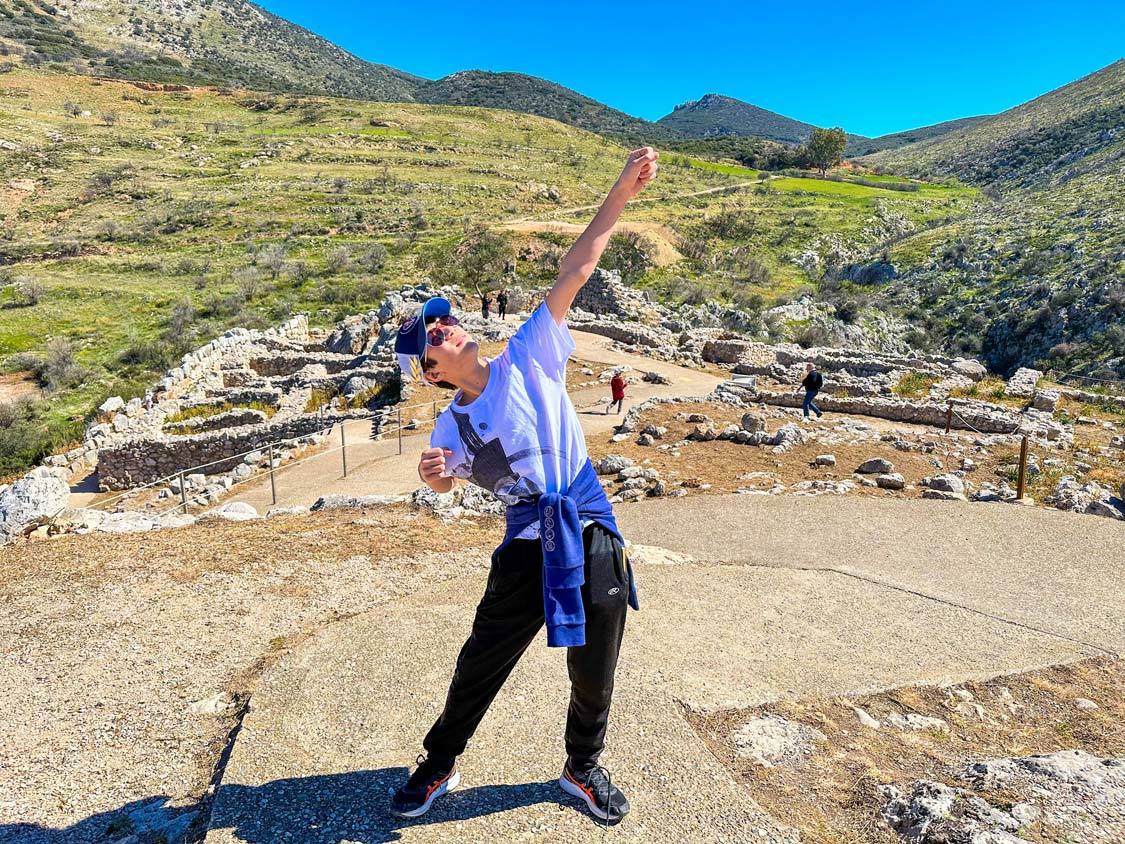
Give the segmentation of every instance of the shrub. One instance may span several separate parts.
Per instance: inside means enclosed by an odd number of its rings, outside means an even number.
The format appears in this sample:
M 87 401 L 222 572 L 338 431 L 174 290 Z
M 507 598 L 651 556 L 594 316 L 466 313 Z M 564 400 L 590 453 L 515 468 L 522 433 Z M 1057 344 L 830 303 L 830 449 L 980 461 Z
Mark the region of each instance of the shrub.
M 45 285 L 39 280 L 31 277 L 21 276 L 16 278 L 15 283 L 26 306 L 33 306 L 38 304 L 41 300 L 45 292 Z
M 49 455 L 61 450 L 81 437 L 82 421 L 53 420 L 48 417 L 48 403 L 24 398 L 16 401 L 0 403 L 0 476 L 9 476 L 23 472 Z
M 809 348 L 828 345 L 831 339 L 828 331 L 823 325 L 815 324 L 807 324 L 795 333 L 793 339 L 796 343 L 804 348 Z
M 83 379 L 85 373 L 81 366 L 77 363 L 73 346 L 67 338 L 57 337 L 50 340 L 47 345 L 47 353 L 44 362 L 41 377 L 49 390 L 55 391 L 76 385 Z
M 271 244 L 259 250 L 255 259 L 258 266 L 270 273 L 272 279 L 276 279 L 283 268 L 285 256 L 285 248 L 283 244 Z
M 346 246 L 341 245 L 331 250 L 326 257 L 326 267 L 329 273 L 334 274 L 346 272 L 351 269 L 352 261 L 351 250 Z
M 632 281 L 643 275 L 652 265 L 656 249 L 655 244 L 646 236 L 635 231 L 620 231 L 611 235 L 599 264 L 608 269 L 617 270 L 625 281 Z
M 380 243 L 372 243 L 365 248 L 360 254 L 357 259 L 357 263 L 366 271 L 370 273 L 378 272 L 386 263 L 388 252 L 386 248 Z
M 232 274 L 232 278 L 236 284 L 240 295 L 244 301 L 251 301 L 258 295 L 262 286 L 262 279 L 261 272 L 255 267 L 245 267 Z

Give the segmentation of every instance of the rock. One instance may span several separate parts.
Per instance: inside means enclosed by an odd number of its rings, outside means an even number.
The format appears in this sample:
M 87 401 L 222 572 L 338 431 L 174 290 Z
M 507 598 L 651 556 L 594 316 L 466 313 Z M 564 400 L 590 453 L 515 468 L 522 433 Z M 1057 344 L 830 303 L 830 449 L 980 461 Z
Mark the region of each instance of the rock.
M 1075 705 L 1078 709 L 1090 711 L 1095 710 L 1099 708 L 1098 704 L 1087 698 L 1079 698 L 1075 699 Z
M 70 490 L 63 470 L 44 467 L 38 467 L 5 488 L 0 495 L 0 544 L 33 530 L 62 512 L 66 506 Z
M 774 444 L 773 453 L 782 453 L 786 451 L 790 448 L 805 441 L 807 437 L 807 432 L 795 423 L 791 422 L 781 426 L 771 439 Z
M 969 378 L 974 381 L 979 381 L 987 375 L 987 369 L 979 362 L 973 359 L 956 359 L 950 366 L 956 373 Z
M 644 446 L 650 446 L 654 445 L 655 441 L 652 435 L 645 433 L 639 435 L 636 441 L 637 445 Z
M 713 425 L 713 420 L 707 415 L 699 413 L 692 413 L 687 415 L 686 420 L 689 423 L 695 423 Z
M 762 416 L 752 413 L 747 413 L 742 416 L 740 424 L 742 429 L 751 433 L 765 431 L 766 427 L 766 421 Z
M 220 715 L 232 711 L 237 705 L 228 693 L 220 692 L 212 696 L 192 703 L 188 707 L 189 712 L 194 715 Z
M 977 463 L 970 458 L 965 457 L 961 459 L 960 466 L 961 470 L 965 472 L 971 472 L 977 470 Z
M 733 440 L 740 430 L 738 426 L 733 424 L 727 424 L 718 435 L 718 439 L 725 440 Z
M 831 467 L 836 465 L 837 461 L 835 456 L 830 454 L 817 455 L 813 463 L 818 466 L 824 466 Z
M 666 483 L 662 480 L 657 480 L 649 490 L 647 494 L 651 497 L 663 497 L 666 493 Z
M 1038 410 L 1054 413 L 1061 398 L 1060 393 L 1056 390 L 1038 390 L 1033 394 L 1032 407 Z
M 927 499 L 954 501 L 968 501 L 965 495 L 945 491 L 941 490 L 924 489 L 920 497 Z
M 883 458 L 869 458 L 862 463 L 856 470 L 857 473 L 864 474 L 888 474 L 894 472 L 894 466 L 892 462 Z
M 375 495 L 363 496 L 329 495 L 318 498 L 309 509 L 310 512 L 318 512 L 322 510 L 337 509 L 358 509 L 369 507 L 385 506 L 400 503 L 409 500 L 411 496 L 399 495 Z M 435 497 L 438 493 L 432 493 Z
M 145 532 L 155 529 L 158 525 L 157 521 L 150 516 L 142 513 L 131 511 L 107 514 L 97 528 L 98 532 L 115 533 L 126 533 Z
M 84 534 L 95 531 L 107 515 L 102 511 L 90 508 L 78 508 L 72 509 L 68 508 L 59 513 L 51 522 L 49 526 L 49 533 L 53 535 L 67 533 Z
M 881 725 L 879 721 L 873 717 L 863 709 L 855 705 L 848 703 L 847 705 L 852 709 L 861 725 L 871 729 L 880 729 Z
M 100 405 L 98 409 L 101 414 L 107 415 L 112 414 L 124 409 L 126 404 L 124 400 L 119 396 L 114 396 L 107 399 Z
M 189 526 L 194 524 L 198 521 L 197 517 L 190 514 L 175 512 L 161 514 L 154 528 L 161 529 L 176 528 Z
M 642 434 L 647 434 L 655 439 L 661 439 L 668 429 L 652 424 L 648 424 L 641 431 Z
M 635 465 L 633 460 L 627 457 L 620 455 L 608 455 L 600 460 L 595 466 L 596 473 L 600 475 L 616 474 L 628 467 Z
M 279 516 L 289 516 L 304 515 L 310 512 L 309 508 L 302 506 L 275 506 L 266 511 L 266 518 L 268 519 Z M 404 499 L 405 495 L 400 497 Z
M 1087 514 L 1094 515 L 1117 520 L 1125 520 L 1125 512 L 1106 501 L 1094 500 L 1089 503 L 1084 511 Z
M 826 741 L 826 736 L 818 730 L 803 724 L 792 722 L 775 715 L 768 715 L 753 718 L 730 735 L 738 755 L 765 767 L 792 765 L 813 751 L 817 743 Z
M 1020 398 L 1029 398 L 1034 394 L 1038 381 L 1044 376 L 1041 371 L 1025 367 L 1020 367 L 1005 384 L 1005 391 L 1007 395 Z
M 712 441 L 716 439 L 718 435 L 712 423 L 708 422 L 704 422 L 693 426 L 686 439 L 700 441 Z M 693 414 L 693 416 L 699 416 L 699 414 Z
M 666 376 L 660 373 L 653 371 L 649 371 L 644 374 L 643 379 L 645 382 L 662 385 L 666 385 L 671 383 L 670 379 Z
M 1013 834 L 1020 826 L 1020 822 L 1010 815 L 994 807 L 984 800 L 962 789 L 955 789 L 941 783 L 929 780 L 918 780 L 911 784 L 908 795 L 904 795 L 895 786 L 881 786 L 879 790 L 885 801 L 881 814 L 888 825 L 910 844 L 1019 844 L 1022 840 Z
M 246 521 L 261 518 L 253 506 L 244 502 L 228 502 L 206 512 L 201 515 L 200 519 L 222 519 L 230 521 Z
M 890 490 L 902 490 L 905 486 L 905 478 L 898 473 L 878 474 L 875 479 L 877 487 Z
M 949 474 L 945 474 L 924 478 L 922 481 L 922 485 L 930 489 L 964 496 L 965 489 L 963 481 L 957 476 Z

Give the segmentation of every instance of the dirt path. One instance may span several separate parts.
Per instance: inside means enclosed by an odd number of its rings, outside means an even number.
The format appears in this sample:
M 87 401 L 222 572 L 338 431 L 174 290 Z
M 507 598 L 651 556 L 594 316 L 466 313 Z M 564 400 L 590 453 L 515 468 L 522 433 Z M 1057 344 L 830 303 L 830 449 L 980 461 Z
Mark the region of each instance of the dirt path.
M 415 411 L 422 421 L 422 432 L 403 437 L 401 458 L 396 434 L 377 442 L 369 440 L 369 423 L 361 421 L 348 424 L 346 431 L 348 475 L 345 479 L 339 448 L 339 429 L 333 430 L 320 455 L 276 472 L 277 506 L 308 506 L 323 495 L 393 495 L 409 493 L 420 485 L 415 469 L 418 452 L 428 444 L 430 411 L 423 408 Z M 655 396 L 703 395 L 712 391 L 721 380 L 711 374 L 614 350 L 608 338 L 576 330 L 572 333 L 576 343 L 575 358 L 605 366 L 629 365 L 644 371 L 656 371 L 670 379 L 667 385 L 640 383 L 629 387 L 627 406 Z M 608 386 L 576 390 L 570 394 L 587 437 L 608 434 L 620 421 L 622 416 L 604 414 Z M 271 487 L 267 478 L 243 488 L 225 500 L 247 502 L 263 513 L 272 505 Z

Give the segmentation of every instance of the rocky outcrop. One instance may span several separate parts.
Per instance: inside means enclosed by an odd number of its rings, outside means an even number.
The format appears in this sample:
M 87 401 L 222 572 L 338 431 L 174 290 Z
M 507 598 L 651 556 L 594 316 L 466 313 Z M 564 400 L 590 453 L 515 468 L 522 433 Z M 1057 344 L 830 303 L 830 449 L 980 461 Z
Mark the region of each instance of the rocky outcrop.
M 45 467 L 39 467 L 0 491 L 0 544 L 11 541 L 48 522 L 65 508 L 69 494 L 69 486 L 64 477 L 65 472 Z

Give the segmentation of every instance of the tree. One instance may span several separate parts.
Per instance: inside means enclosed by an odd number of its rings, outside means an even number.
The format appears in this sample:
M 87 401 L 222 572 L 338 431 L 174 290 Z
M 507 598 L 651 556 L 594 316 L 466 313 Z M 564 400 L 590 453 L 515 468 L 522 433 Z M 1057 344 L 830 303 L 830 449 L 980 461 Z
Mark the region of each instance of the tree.
M 836 165 L 840 162 L 846 145 L 846 135 L 843 129 L 839 128 L 824 129 L 816 128 L 804 148 L 804 153 L 810 164 L 820 170 L 822 176 L 826 175 L 827 169 Z
M 488 289 L 491 281 L 502 277 L 507 262 L 514 258 L 514 251 L 511 243 L 503 233 L 492 231 L 482 225 L 474 225 L 466 233 L 460 242 L 451 247 L 446 243 L 433 244 L 425 249 L 418 257 L 419 266 L 439 284 L 456 284 L 465 287 Z

